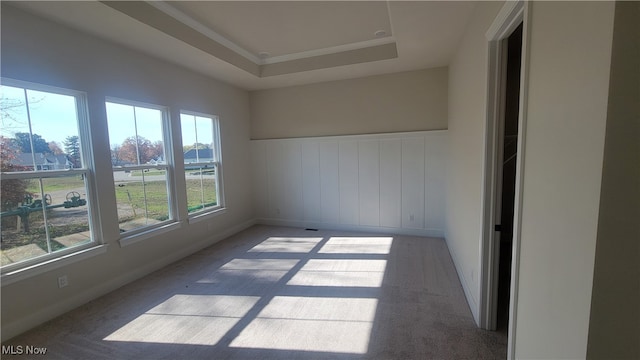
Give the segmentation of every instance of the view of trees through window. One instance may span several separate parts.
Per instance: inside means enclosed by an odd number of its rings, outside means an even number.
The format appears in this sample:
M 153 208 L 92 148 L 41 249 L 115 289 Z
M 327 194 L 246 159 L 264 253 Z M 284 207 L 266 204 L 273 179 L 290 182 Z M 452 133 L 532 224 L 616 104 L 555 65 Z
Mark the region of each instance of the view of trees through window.
M 29 265 L 95 245 L 91 220 L 100 221 L 91 215 L 90 199 L 110 200 L 101 195 L 93 192 L 91 155 L 83 152 L 91 151 L 88 116 L 85 95 L 79 92 L 12 80 L 3 79 L 0 88 L 0 161 L 1 182 L 0 205 L 1 243 L 0 254 L 3 271 Z M 109 99 L 105 103 L 119 231 L 133 236 L 168 223 L 176 217 L 173 157 L 172 146 L 166 146 L 169 136 L 167 108 L 159 106 Z M 181 111 L 178 138 L 182 138 L 184 165 L 184 177 L 186 186 L 187 212 L 190 216 L 198 216 L 222 208 L 220 143 L 218 117 Z
M 106 102 L 108 127 L 115 187 L 118 216 L 121 232 L 125 232 L 155 225 L 171 218 L 170 202 L 167 165 L 164 149 L 164 134 L 163 130 L 165 113 L 163 109 L 115 102 Z
M 185 113 L 181 113 L 181 129 L 184 155 L 185 173 L 188 212 L 193 213 L 218 207 L 220 203 L 218 198 L 219 170 L 219 160 L 217 119 L 210 117 Z
M 69 93 L 28 89 L 3 84 L 0 88 L 0 166 L 2 174 L 0 199 L 1 247 L 1 262 L 3 266 L 36 258 L 52 253 L 91 242 L 86 181 L 86 169 L 83 164 L 79 126 L 78 105 L 79 95 Z

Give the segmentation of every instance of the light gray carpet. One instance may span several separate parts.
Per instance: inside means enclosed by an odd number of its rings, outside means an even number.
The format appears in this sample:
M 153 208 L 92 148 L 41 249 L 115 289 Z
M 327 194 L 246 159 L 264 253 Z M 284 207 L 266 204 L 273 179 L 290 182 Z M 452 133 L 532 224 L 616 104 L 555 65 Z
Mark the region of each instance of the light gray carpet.
M 47 359 L 418 359 L 497 359 L 506 357 L 506 334 L 481 330 L 475 326 L 445 243 L 442 239 L 401 236 L 392 236 L 261 226 L 255 226 L 247 230 L 62 316 L 3 344 L 47 347 Z

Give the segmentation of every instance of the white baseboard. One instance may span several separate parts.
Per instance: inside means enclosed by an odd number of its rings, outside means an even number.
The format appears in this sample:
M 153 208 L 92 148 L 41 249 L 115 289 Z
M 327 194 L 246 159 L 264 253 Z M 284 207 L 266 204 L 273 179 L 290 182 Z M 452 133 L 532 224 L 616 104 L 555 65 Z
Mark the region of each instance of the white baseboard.
M 451 256 L 459 279 L 463 288 L 467 302 L 469 306 L 477 326 L 480 327 L 479 309 L 478 304 L 474 295 L 469 286 L 466 278 L 463 273 L 463 269 L 456 256 L 455 252 L 453 252 L 451 247 L 449 243 L 445 237 L 445 242 L 447 243 L 447 247 Z
M 444 237 L 444 231 L 440 229 L 423 229 L 401 228 L 374 226 L 355 225 L 332 223 L 323 223 L 281 219 L 267 218 L 260 218 L 256 219 L 256 224 L 293 227 L 344 231 L 363 232 L 416 236 L 442 238 Z
M 39 309 L 31 314 L 17 321 L 6 324 L 2 323 L 2 329 L 1 340 L 5 341 L 37 326 L 106 294 L 162 268 L 183 258 L 197 252 L 256 224 L 256 220 L 252 219 L 229 228 L 224 231 L 203 239 L 203 240 L 181 250 L 170 254 L 163 258 L 143 266 L 132 271 L 103 283 L 97 285 L 69 298 L 45 308 Z

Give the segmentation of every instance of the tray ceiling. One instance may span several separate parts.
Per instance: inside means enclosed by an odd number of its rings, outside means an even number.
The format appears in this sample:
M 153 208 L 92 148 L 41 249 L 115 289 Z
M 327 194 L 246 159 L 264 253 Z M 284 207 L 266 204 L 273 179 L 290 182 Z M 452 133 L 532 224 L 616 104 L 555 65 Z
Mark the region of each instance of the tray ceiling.
M 15 6 L 90 34 L 96 35 L 250 90 L 285 86 L 428 68 L 448 65 L 474 7 L 474 2 L 380 1 L 104 1 L 62 2 L 45 1 L 41 2 L 11 2 Z

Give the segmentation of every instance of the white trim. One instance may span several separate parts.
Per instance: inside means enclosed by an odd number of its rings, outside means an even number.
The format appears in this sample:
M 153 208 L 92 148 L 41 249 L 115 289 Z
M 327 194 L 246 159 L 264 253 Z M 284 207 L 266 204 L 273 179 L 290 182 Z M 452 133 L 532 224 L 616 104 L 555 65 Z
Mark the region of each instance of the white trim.
M 457 270 L 459 269 L 463 269 L 462 264 L 456 256 L 456 253 L 450 250 L 452 248 L 448 240 L 449 238 L 445 236 L 445 241 L 447 245 L 447 248 L 454 264 L 454 268 L 462 286 L 466 298 L 473 317 L 477 325 L 479 322 L 479 313 L 477 300 L 476 296 L 468 284 L 466 277 L 462 276 L 462 273 Z
M 226 238 L 234 235 L 256 224 L 255 220 L 251 219 L 208 237 L 199 242 L 188 247 L 175 252 L 172 252 L 165 257 L 110 280 L 103 283 L 96 284 L 96 286 L 48 307 L 36 309 L 29 315 L 11 323 L 3 323 L 2 332 L 2 341 L 7 340 L 32 328 L 76 308 L 127 284 L 143 277 L 161 268 L 210 246 Z
M 49 254 L 2 266 L 2 286 L 45 272 L 68 263 L 67 259 L 83 259 L 87 257 L 86 253 L 93 253 L 94 249 L 102 248 L 102 232 L 101 225 L 98 218 L 97 192 L 94 179 L 95 170 L 93 160 L 95 154 L 91 144 L 90 121 L 88 109 L 88 96 L 86 92 L 25 81 L 6 78 L 0 78 L 0 82 L 2 86 L 14 87 L 23 89 L 26 97 L 26 91 L 30 90 L 71 97 L 75 99 L 77 136 L 81 147 L 80 151 L 82 167 L 78 168 L 59 170 L 39 170 L 20 172 L 1 173 L 3 179 L 46 179 L 82 175 L 87 204 L 87 211 L 90 239 L 89 243 L 52 252 L 50 245 L 51 238 L 47 229 L 46 233 Z M 31 134 L 31 119 L 29 118 L 29 131 Z M 29 112 L 29 105 L 27 100 L 27 112 Z M 46 215 L 43 220 L 48 224 Z M 40 193 L 43 198 L 46 194 Z M 73 255 L 82 255 L 77 258 Z M 33 164 L 35 169 L 37 164 Z
M 125 247 L 150 238 L 172 231 L 176 230 L 182 227 L 182 222 L 173 221 L 169 223 L 161 223 L 161 225 L 152 227 L 148 227 L 138 228 L 142 231 L 131 234 L 129 232 L 123 234 L 126 234 L 119 241 L 120 247 Z
M 79 251 L 75 248 L 69 248 L 74 250 L 74 252 L 26 267 L 22 268 L 2 274 L 1 281 L 1 285 L 2 287 L 42 274 L 46 273 L 64 266 L 88 259 L 106 252 L 108 245 L 94 245 L 93 246 Z
M 187 162 L 184 158 L 182 166 L 185 179 L 187 172 L 186 167 L 198 166 L 208 168 L 212 164 L 215 171 L 216 191 L 216 195 L 217 205 L 200 210 L 189 214 L 188 209 L 189 207 L 187 203 L 187 218 L 189 223 L 194 223 L 203 220 L 199 218 L 209 218 L 214 216 L 218 212 L 225 209 L 223 180 L 222 147 L 222 140 L 220 128 L 220 121 L 219 116 L 202 113 L 186 110 L 180 110 L 180 127 L 182 130 L 182 115 L 189 116 L 197 117 L 211 120 L 212 130 L 213 145 L 212 149 L 213 161 L 207 162 Z M 183 146 L 183 138 L 181 132 L 181 143 Z
M 306 137 L 284 138 L 255 139 L 251 139 L 251 142 L 294 141 L 307 140 L 316 141 L 339 140 L 352 140 L 395 139 L 417 138 L 442 133 L 445 134 L 449 131 L 446 129 L 439 129 L 437 130 L 423 130 L 408 132 L 384 133 L 359 134 L 349 135 L 332 135 L 326 136 Z
M 259 65 L 266 65 L 301 59 L 332 54 L 378 46 L 383 45 L 396 43 L 395 37 L 384 37 L 386 38 L 381 38 L 346 44 L 324 48 L 311 50 L 295 53 L 280 55 L 262 59 Z
M 76 169 L 54 170 L 23 171 L 9 172 L 1 172 L 2 178 L 6 180 L 15 179 L 29 179 L 40 178 L 47 179 L 45 178 L 67 177 L 77 175 L 85 175 L 90 172 L 88 168 L 74 168 Z
M 517 0 L 513 1 L 506 1 L 489 28 L 485 34 L 486 40 L 492 41 L 504 39 L 507 36 L 515 29 L 522 19 L 525 4 L 523 0 Z
M 45 92 L 50 92 L 70 96 L 79 97 L 86 96 L 86 92 L 70 89 L 64 88 L 27 81 L 20 80 L 4 77 L 0 77 L 0 85 L 4 86 L 24 88 L 24 89 Z
M 481 281 L 479 305 L 479 326 L 486 329 L 493 329 L 495 325 L 494 305 L 496 300 L 495 291 L 497 275 L 494 266 L 496 261 L 494 251 L 496 247 L 494 230 L 496 201 L 495 191 L 497 166 L 496 157 L 498 152 L 500 104 L 501 85 L 497 82 L 500 80 L 502 43 L 522 21 L 523 25 L 523 36 L 521 70 L 518 149 L 516 168 L 516 195 L 514 205 L 515 212 L 514 219 L 510 311 L 508 345 L 508 358 L 514 358 L 517 290 L 519 262 L 521 207 L 524 162 L 525 116 L 528 80 L 528 59 L 529 53 L 527 37 L 529 33 L 528 29 L 529 3 L 522 1 L 507 1 L 486 33 L 488 44 L 487 97 L 485 140 L 482 199 L 483 203 L 481 253 L 480 251 L 480 277 Z
M 189 224 L 194 224 L 205 220 L 209 220 L 213 218 L 226 213 L 227 209 L 223 207 L 217 207 L 215 208 L 207 208 L 198 212 L 194 212 L 192 216 L 189 216 L 187 220 Z
M 510 304 L 509 313 L 508 340 L 507 359 L 516 359 L 515 348 L 516 329 L 517 319 L 517 309 L 519 285 L 519 271 L 521 239 L 522 206 L 526 143 L 526 131 L 527 119 L 530 52 L 530 42 L 531 2 L 525 2 L 524 11 L 522 17 L 523 24 L 522 47 L 521 74 L 521 89 L 520 94 L 519 125 L 518 144 L 516 166 L 517 172 L 515 188 L 514 211 L 514 220 L 512 252 L 511 285 Z
M 105 99 L 105 108 L 108 103 L 112 103 L 117 105 L 121 105 L 137 107 L 143 107 L 161 111 L 161 112 L 165 112 L 169 113 L 169 108 L 166 106 L 149 103 L 139 101 L 120 98 L 116 97 L 106 96 Z
M 444 229 L 422 229 L 400 228 L 377 226 L 354 225 L 339 223 L 329 223 L 292 220 L 269 218 L 259 218 L 255 221 L 261 225 L 284 226 L 288 227 L 320 229 L 344 231 L 361 232 L 415 236 L 437 238 L 444 238 Z
M 169 166 L 170 165 L 164 164 L 141 164 L 143 165 L 119 166 L 113 166 L 112 169 L 114 171 L 131 171 L 146 170 L 150 169 L 159 170 L 168 170 Z

